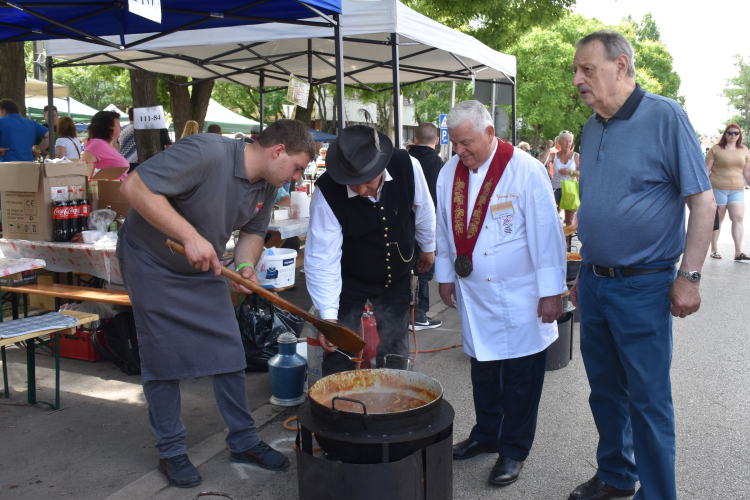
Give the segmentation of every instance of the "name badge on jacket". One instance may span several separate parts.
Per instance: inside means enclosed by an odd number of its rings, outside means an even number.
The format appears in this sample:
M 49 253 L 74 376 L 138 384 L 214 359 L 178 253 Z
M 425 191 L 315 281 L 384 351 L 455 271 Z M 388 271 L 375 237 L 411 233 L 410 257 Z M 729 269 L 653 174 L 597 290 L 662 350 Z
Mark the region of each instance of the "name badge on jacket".
M 512 234 L 514 229 L 514 217 L 515 213 L 512 201 L 508 201 L 490 206 L 493 219 L 497 219 L 502 223 L 503 233 L 506 234 Z

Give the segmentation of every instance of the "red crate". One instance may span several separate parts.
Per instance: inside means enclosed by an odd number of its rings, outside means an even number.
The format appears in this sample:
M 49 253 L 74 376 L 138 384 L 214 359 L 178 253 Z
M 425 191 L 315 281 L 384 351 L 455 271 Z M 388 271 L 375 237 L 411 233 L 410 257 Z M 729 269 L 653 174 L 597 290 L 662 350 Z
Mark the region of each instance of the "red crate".
M 95 350 L 91 342 L 91 337 L 95 332 L 87 330 L 78 327 L 73 335 L 60 335 L 60 356 L 63 357 L 88 361 L 96 361 L 101 359 L 101 355 Z

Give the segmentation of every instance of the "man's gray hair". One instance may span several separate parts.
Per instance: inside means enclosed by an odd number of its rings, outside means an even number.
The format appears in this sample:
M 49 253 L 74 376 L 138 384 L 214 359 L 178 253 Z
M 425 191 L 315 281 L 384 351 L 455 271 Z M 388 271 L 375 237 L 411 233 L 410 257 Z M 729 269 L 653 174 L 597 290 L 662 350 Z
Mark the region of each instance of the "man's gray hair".
M 471 121 L 474 127 L 477 132 L 484 132 L 488 126 L 494 126 L 492 119 L 488 111 L 484 105 L 478 101 L 474 100 L 460 102 L 452 108 L 447 116 L 447 129 L 454 129 L 460 126 L 467 121 Z
M 601 30 L 592 33 L 582 38 L 577 42 L 576 47 L 579 48 L 596 40 L 601 41 L 605 48 L 606 56 L 609 61 L 614 62 L 619 56 L 624 55 L 628 58 L 627 77 L 635 78 L 634 57 L 634 51 L 633 47 L 627 38 L 618 32 L 609 30 Z

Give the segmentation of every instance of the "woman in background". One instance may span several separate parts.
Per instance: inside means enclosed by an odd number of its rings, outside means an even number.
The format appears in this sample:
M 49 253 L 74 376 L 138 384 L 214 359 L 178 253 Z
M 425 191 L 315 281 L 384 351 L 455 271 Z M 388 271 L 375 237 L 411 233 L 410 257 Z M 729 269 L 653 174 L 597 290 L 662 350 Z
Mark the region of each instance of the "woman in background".
M 198 123 L 192 120 L 188 120 L 185 125 L 183 132 L 180 138 L 183 138 L 187 136 L 199 133 Z
M 706 155 L 705 160 L 718 209 L 719 223 L 719 228 L 713 231 L 710 257 L 718 259 L 722 258 L 718 250 L 718 240 L 720 232 L 720 226 L 727 212 L 732 222 L 732 235 L 735 247 L 734 261 L 746 261 L 750 259 L 741 249 L 744 230 L 743 224 L 744 210 L 744 184 L 743 179 L 750 179 L 750 155 L 747 148 L 742 144 L 742 133 L 738 124 L 730 123 L 726 128 L 719 143 L 713 146 Z
M 564 130 L 556 139 L 557 150 L 550 148 L 546 149 L 550 152 L 544 159 L 544 163 L 551 161 L 553 168 L 552 184 L 555 200 L 559 211 L 559 206 L 562 192 L 561 187 L 562 181 L 571 180 L 577 180 L 579 173 L 579 155 L 573 151 L 574 137 L 571 132 Z M 565 225 L 573 224 L 575 213 L 576 212 L 565 210 Z
M 117 112 L 101 111 L 94 115 L 88 128 L 89 138 L 86 144 L 86 148 L 79 157 L 85 162 L 93 165 L 92 176 L 97 171 L 104 168 L 125 167 L 130 167 L 129 162 L 111 145 L 119 138 L 121 130 L 120 116 Z M 127 169 L 119 179 L 124 180 L 127 176 Z
M 80 159 L 83 147 L 77 136 L 76 127 L 72 119 L 66 115 L 58 119 L 56 130 L 58 137 L 55 143 L 56 150 L 55 150 L 57 158 L 67 157 L 70 160 Z

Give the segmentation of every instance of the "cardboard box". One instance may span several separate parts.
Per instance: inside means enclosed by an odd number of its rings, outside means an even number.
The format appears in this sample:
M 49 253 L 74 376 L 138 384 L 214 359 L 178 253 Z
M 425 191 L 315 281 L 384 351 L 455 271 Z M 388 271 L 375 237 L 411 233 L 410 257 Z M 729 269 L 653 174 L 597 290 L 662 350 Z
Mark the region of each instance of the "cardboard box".
M 88 167 L 85 163 L 75 162 L 65 163 L 4 162 L 0 164 L 0 198 L 2 206 L 3 234 L 5 238 L 21 239 L 35 241 L 53 241 L 52 229 L 52 187 L 63 187 L 67 197 L 67 186 L 85 186 Z
M 99 209 L 104 209 L 108 204 L 116 212 L 118 217 L 121 216 L 126 217 L 128 210 L 132 207 L 129 201 L 120 193 L 120 189 L 122 182 L 118 180 L 109 180 L 107 181 L 98 181 L 98 191 Z
M 32 270 L 24 271 L 6 276 L 0 279 L 0 285 L 5 286 L 15 286 L 28 284 L 37 282 L 37 275 L 36 270 Z

